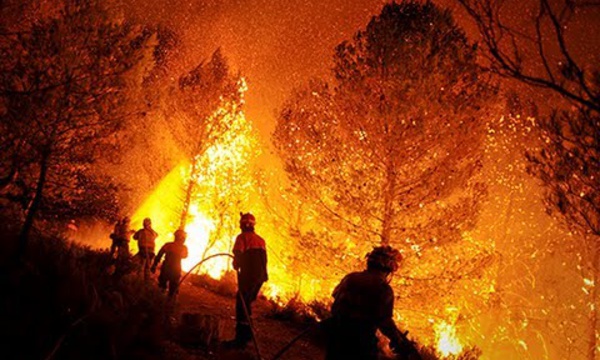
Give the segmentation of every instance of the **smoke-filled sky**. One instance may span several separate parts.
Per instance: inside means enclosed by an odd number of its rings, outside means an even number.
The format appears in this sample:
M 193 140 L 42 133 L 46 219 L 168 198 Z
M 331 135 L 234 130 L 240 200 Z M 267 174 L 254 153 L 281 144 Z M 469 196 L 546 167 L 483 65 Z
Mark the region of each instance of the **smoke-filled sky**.
M 291 2 L 264 0 L 239 1 L 235 0 L 219 1 L 178 0 L 166 2 L 161 1 L 135 2 L 128 11 L 141 21 L 160 21 L 183 32 L 184 40 L 184 54 L 189 66 L 207 56 L 219 46 L 233 65 L 247 77 L 249 85 L 247 114 L 266 136 L 271 130 L 275 111 L 292 88 L 312 77 L 326 74 L 330 66 L 334 46 L 343 40 L 351 37 L 356 30 L 368 22 L 371 16 L 379 11 L 384 3 L 380 0 L 357 1 L 309 1 L 303 0 Z
M 292 88 L 300 85 L 312 77 L 326 75 L 331 67 L 331 61 L 335 45 L 346 39 L 350 39 L 357 30 L 365 27 L 371 17 L 379 13 L 386 0 L 329 0 L 325 1 L 307 0 L 286 1 L 266 0 L 152 0 L 127 0 L 123 10 L 130 16 L 141 22 L 166 25 L 178 30 L 183 36 L 183 66 L 190 67 L 206 57 L 219 46 L 235 68 L 241 71 L 247 78 L 249 85 L 247 113 L 265 136 L 269 136 L 274 124 L 275 113 Z M 600 12 L 587 10 L 585 15 L 577 17 L 571 25 L 576 44 L 586 58 L 598 54 L 600 41 L 595 36 L 583 37 L 581 29 L 587 28 L 586 34 L 595 29 L 600 30 Z M 532 23 L 532 10 L 539 0 L 511 1 L 507 2 L 507 12 L 516 26 L 522 28 Z M 475 28 L 456 0 L 439 0 L 437 4 L 452 9 L 458 23 L 465 28 L 472 38 L 476 37 Z

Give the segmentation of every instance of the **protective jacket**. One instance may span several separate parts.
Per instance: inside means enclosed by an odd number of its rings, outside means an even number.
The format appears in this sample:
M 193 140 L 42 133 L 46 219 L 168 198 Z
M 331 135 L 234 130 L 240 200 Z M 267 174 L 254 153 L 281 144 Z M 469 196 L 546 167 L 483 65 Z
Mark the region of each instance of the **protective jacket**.
M 132 230 L 130 230 L 128 224 L 120 222 L 119 222 L 115 225 L 113 233 L 114 237 L 114 238 L 127 242 L 131 241 L 130 240 L 130 236 L 135 232 Z
M 334 301 L 332 308 L 332 325 L 330 330 L 327 356 L 327 360 L 342 359 L 348 360 L 353 359 L 359 360 L 376 359 L 378 351 L 376 333 L 378 329 L 390 339 L 390 346 L 395 349 L 401 341 L 401 334 L 393 320 L 394 293 L 390 286 L 380 272 L 369 270 L 352 273 L 346 276 L 335 289 L 333 293 Z
M 234 257 L 233 265 L 236 270 L 239 270 L 239 278 L 240 284 L 261 284 L 268 280 L 267 267 L 267 260 L 266 245 L 264 239 L 258 235 L 253 231 L 245 231 L 237 236 L 233 249 Z
M 188 249 L 184 244 L 173 242 L 169 242 L 162 246 L 156 257 L 154 261 L 154 266 L 160 263 L 160 262 L 164 254 L 165 260 L 161 268 L 161 272 L 165 272 L 171 274 L 175 274 L 179 275 L 181 271 L 181 263 L 182 259 L 187 258 L 188 254 Z
M 153 229 L 149 228 L 142 228 L 134 234 L 133 238 L 138 241 L 138 247 L 141 249 L 146 249 L 153 252 L 155 248 L 155 241 L 158 235 Z

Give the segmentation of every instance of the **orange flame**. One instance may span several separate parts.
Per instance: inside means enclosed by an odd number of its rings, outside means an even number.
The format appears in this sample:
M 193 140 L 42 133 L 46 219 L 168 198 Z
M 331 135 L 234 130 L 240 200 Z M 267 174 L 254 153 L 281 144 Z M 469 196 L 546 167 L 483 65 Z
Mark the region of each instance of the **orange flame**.
M 203 154 L 197 156 L 194 160 L 202 171 L 195 179 L 199 195 L 193 198 L 188 214 L 186 230 L 188 235 L 186 244 L 190 254 L 182 263 L 183 270 L 187 272 L 205 257 L 215 253 L 230 252 L 237 232 L 237 219 L 232 218 L 250 202 L 238 196 L 247 192 L 252 185 L 252 179 L 243 175 L 256 152 L 255 145 L 257 141 L 252 133 L 252 127 L 241 110 L 223 117 L 225 106 L 217 111 L 223 120 L 229 122 L 228 130 Z M 172 233 L 179 227 L 180 211 L 186 183 L 190 178 L 189 170 L 191 166 L 188 162 L 183 162 L 167 175 L 135 213 L 132 220 L 135 226 L 141 223 L 143 218 L 150 217 L 153 222 L 153 226 L 159 233 L 157 248 L 172 240 Z M 310 278 L 292 279 L 287 262 L 274 263 L 272 260 L 269 264 L 270 281 L 263 286 L 262 293 L 268 298 L 283 306 L 286 302 L 295 297 L 306 303 L 316 300 L 328 302 L 337 279 Z M 436 346 L 440 355 L 446 357 L 459 354 L 464 349 L 457 336 L 455 327 L 450 323 L 443 321 L 434 325 Z M 212 259 L 198 271 L 206 274 L 218 280 L 230 267 L 230 259 L 225 257 Z M 287 249 L 286 244 L 273 237 L 267 236 L 269 246 Z M 226 203 L 227 209 L 215 210 L 217 202 Z M 240 92 L 245 91 L 245 83 L 240 82 Z M 348 242 L 346 246 L 350 249 L 357 245 Z
M 240 176 L 250 159 L 248 155 L 256 140 L 251 135 L 252 129 L 251 124 L 246 120 L 244 112 L 234 106 L 223 106 L 215 111 L 216 118 L 227 123 L 227 131 L 220 135 L 217 141 L 204 152 L 194 159 L 203 171 L 194 179 L 198 193 L 193 198 L 188 213 L 186 229 L 188 235 L 186 243 L 190 256 L 182 261 L 182 269 L 187 272 L 206 256 L 221 252 L 230 252 L 236 229 L 223 225 L 222 213 L 235 213 L 231 208 L 215 210 L 213 203 L 215 199 L 232 207 L 243 202 L 239 195 L 249 183 L 225 177 Z M 190 177 L 189 170 L 191 166 L 185 161 L 166 176 L 133 216 L 133 225 L 139 224 L 143 218 L 148 217 L 152 219 L 154 229 L 160 233 L 156 246 L 161 246 L 172 239 L 172 233 L 179 227 L 180 213 L 185 186 Z M 229 267 L 231 261 L 227 258 L 223 257 L 214 259 L 202 267 L 201 271 L 216 279 L 220 278 Z M 247 88 L 243 78 L 239 83 L 239 90 L 242 97 Z M 236 183 L 239 188 L 233 189 L 231 183 Z

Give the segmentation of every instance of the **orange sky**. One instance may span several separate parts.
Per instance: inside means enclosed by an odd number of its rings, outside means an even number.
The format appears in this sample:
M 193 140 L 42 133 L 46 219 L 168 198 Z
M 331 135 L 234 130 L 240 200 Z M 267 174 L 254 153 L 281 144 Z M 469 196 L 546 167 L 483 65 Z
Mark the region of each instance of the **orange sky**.
M 263 0 L 237 1 L 233 0 L 217 1 L 178 0 L 170 2 L 156 0 L 140 2 L 127 7 L 127 13 L 142 21 L 159 22 L 181 30 L 184 37 L 184 63 L 188 67 L 206 57 L 220 46 L 235 68 L 240 70 L 247 77 L 249 88 L 247 95 L 247 115 L 259 128 L 262 135 L 268 138 L 274 125 L 274 115 L 291 89 L 316 76 L 325 76 L 329 71 L 335 46 L 345 39 L 349 39 L 360 28 L 364 27 L 372 16 L 378 13 L 386 1 L 378 0 L 349 1 L 345 0 L 321 1 L 310 1 L 304 0 L 291 2 Z
M 326 75 L 331 67 L 331 60 L 335 46 L 345 39 L 350 39 L 357 30 L 365 27 L 372 15 L 378 14 L 386 0 L 296 0 L 292 2 L 276 0 L 124 0 L 128 4 L 123 6 L 126 13 L 144 23 L 160 23 L 179 30 L 183 35 L 183 52 L 182 65 L 188 68 L 205 58 L 220 46 L 235 68 L 241 70 L 248 80 L 247 115 L 257 126 L 267 140 L 273 128 L 275 113 L 292 88 L 298 86 L 312 77 Z M 538 0 L 508 0 L 507 13 L 519 29 L 532 24 L 530 10 Z M 572 26 L 577 44 L 586 57 L 599 53 L 599 42 L 597 37 L 580 37 L 581 15 Z M 456 0 L 440 0 L 435 3 L 453 10 L 457 22 L 466 29 L 471 38 L 476 36 L 475 28 Z M 600 31 L 600 11 L 585 14 L 585 26 L 589 29 L 591 23 Z

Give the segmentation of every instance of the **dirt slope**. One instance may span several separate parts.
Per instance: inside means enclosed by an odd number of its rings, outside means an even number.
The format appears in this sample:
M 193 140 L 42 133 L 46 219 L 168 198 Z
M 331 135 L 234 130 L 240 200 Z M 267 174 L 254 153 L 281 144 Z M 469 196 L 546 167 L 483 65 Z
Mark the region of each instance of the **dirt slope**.
M 223 296 L 197 286 L 184 283 L 181 287 L 173 317 L 175 322 L 180 322 L 182 313 L 192 313 L 207 314 L 218 316 L 221 321 L 223 329 L 221 336 L 222 340 L 232 339 L 234 335 L 235 321 L 234 317 L 235 311 L 235 298 Z M 275 354 L 304 329 L 299 326 L 288 322 L 280 321 L 267 317 L 272 307 L 265 299 L 258 299 L 253 305 L 253 319 L 256 330 L 259 348 L 263 359 L 272 359 Z M 280 359 L 316 360 L 324 358 L 324 351 L 311 340 L 307 339 L 301 339 Z M 215 353 L 208 353 L 190 349 L 184 349 L 191 359 L 252 359 L 256 353 L 254 347 L 251 343 L 244 351 L 227 351 L 219 348 Z

